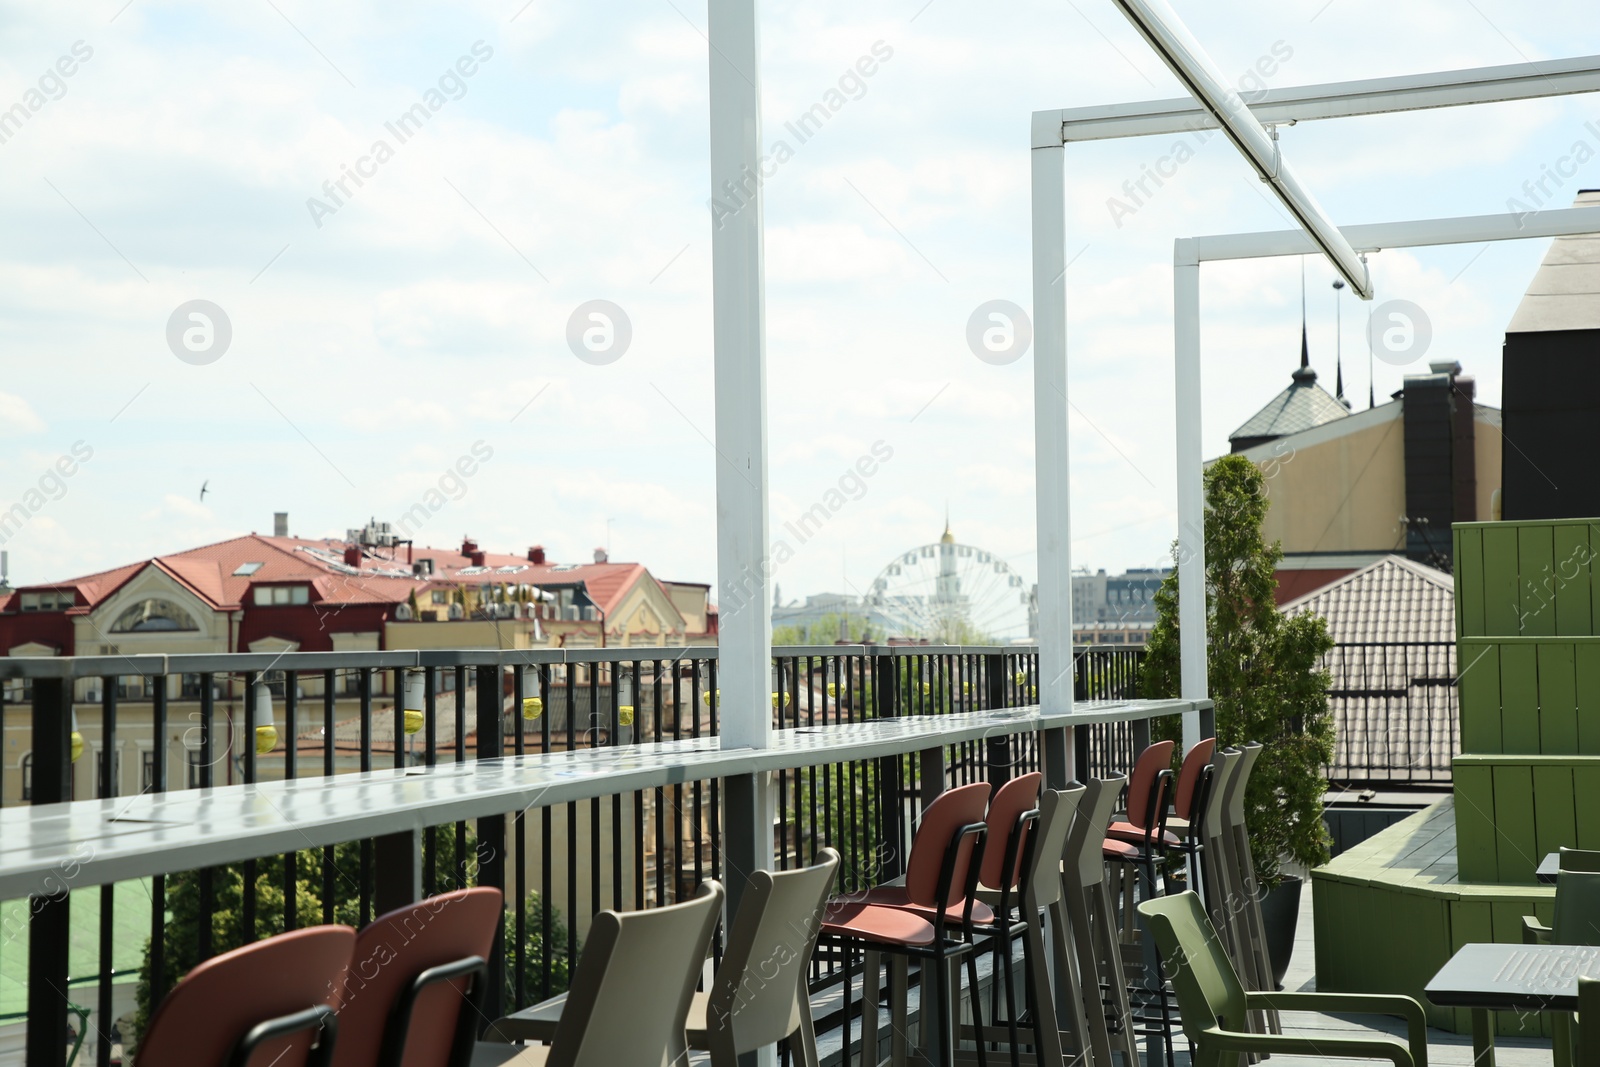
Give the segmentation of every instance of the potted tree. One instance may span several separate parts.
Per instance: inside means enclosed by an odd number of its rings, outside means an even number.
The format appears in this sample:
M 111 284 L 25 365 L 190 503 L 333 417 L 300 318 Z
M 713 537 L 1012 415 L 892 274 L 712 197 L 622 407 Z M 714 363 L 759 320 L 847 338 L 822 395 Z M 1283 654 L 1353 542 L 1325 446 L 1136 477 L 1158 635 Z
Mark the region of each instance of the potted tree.
M 1264 746 L 1245 793 L 1246 814 L 1276 983 L 1281 983 L 1293 946 L 1302 879 L 1284 872 L 1285 862 L 1308 868 L 1327 861 L 1329 836 L 1321 815 L 1327 784 L 1323 771 L 1332 755 L 1334 727 L 1327 699 L 1329 676 L 1318 662 L 1333 646 L 1324 618 L 1308 614 L 1286 616 L 1277 608 L 1275 569 L 1283 554 L 1278 543 L 1265 544 L 1260 530 L 1269 503 L 1262 472 L 1244 456 L 1228 455 L 1212 463 L 1205 475 L 1206 512 L 1204 521 L 1209 694 L 1215 702 L 1217 743 L 1232 746 L 1255 740 Z M 1141 694 L 1155 699 L 1180 695 L 1180 641 L 1176 570 L 1163 583 L 1156 597 L 1158 615 L 1141 672 Z M 1157 726 L 1171 737 L 1178 729 L 1170 720 Z

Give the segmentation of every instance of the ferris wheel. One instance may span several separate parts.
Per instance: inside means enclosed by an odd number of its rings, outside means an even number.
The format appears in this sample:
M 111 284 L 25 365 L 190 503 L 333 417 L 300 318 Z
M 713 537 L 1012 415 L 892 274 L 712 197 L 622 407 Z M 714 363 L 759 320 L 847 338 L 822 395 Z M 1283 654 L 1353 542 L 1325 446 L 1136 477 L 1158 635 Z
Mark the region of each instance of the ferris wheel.
M 1032 590 L 1001 556 L 976 547 L 957 543 L 947 527 L 939 542 L 906 550 L 884 567 L 866 595 L 868 608 L 887 625 L 890 637 L 925 639 L 938 644 L 1004 643 L 1029 637 Z

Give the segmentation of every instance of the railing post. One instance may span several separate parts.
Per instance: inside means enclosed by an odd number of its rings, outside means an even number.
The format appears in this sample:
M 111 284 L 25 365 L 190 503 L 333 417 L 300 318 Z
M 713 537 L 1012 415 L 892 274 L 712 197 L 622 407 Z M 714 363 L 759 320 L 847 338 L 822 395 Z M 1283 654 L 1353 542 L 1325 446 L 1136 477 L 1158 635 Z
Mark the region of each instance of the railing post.
M 1011 768 L 1011 738 L 1008 734 L 996 735 L 985 738 L 985 757 L 988 782 L 996 789 L 1009 780 Z M 993 709 L 1005 706 L 1005 655 L 998 653 L 984 654 L 984 707 Z
M 494 759 L 502 756 L 502 681 L 500 667 L 479 665 L 477 669 L 476 722 L 478 759 Z M 477 884 L 505 890 L 505 815 L 480 817 L 477 824 L 477 854 L 473 858 L 478 868 Z M 504 967 L 492 964 L 488 971 L 482 1009 L 483 1017 L 481 1030 L 504 1013 Z M 506 959 L 504 915 L 498 925 L 489 958 L 492 962 Z M 458 693 L 458 701 L 464 699 L 464 694 Z
M 62 1067 L 67 1045 L 67 989 L 70 936 L 68 887 L 64 877 L 59 888 L 49 895 L 30 898 L 28 1004 L 26 1067 Z M 72 683 L 68 678 L 37 678 L 33 683 L 32 764 L 32 803 L 36 805 L 60 802 L 70 799 Z
M 411 830 L 374 838 L 374 911 L 378 916 L 424 899 L 419 859 L 421 847 L 420 831 Z
M 900 793 L 901 758 L 895 755 L 880 757 L 876 762 L 879 850 L 878 877 L 880 881 L 896 878 L 905 873 L 906 860 L 903 807 Z M 895 656 L 890 648 L 872 655 L 874 718 L 893 718 L 898 716 L 900 708 L 900 658 Z

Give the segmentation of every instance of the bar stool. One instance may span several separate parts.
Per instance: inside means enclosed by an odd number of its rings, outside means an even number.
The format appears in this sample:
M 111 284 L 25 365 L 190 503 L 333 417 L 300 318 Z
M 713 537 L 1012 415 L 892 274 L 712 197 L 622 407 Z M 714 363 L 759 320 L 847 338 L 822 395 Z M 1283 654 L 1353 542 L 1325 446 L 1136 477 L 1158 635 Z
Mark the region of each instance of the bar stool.
M 1069 930 L 1061 866 L 1068 835 L 1086 787 L 1076 784 L 1064 791 L 1045 789 L 1039 799 L 1037 823 L 1026 836 L 1019 875 L 1020 915 L 1012 932 L 1022 931 L 1029 1013 L 1024 1021 L 1034 1032 L 1033 1044 L 1039 1063 L 1060 1063 L 1064 1055 L 1063 1036 L 1071 1037 L 1073 1059 L 1087 1061 L 1091 1044 L 1091 1028 L 1086 1014 L 1083 980 L 1066 936 L 1052 936 L 1047 956 L 1044 919 L 1047 915 L 1053 933 Z M 1007 1033 L 1015 1063 L 1020 1061 L 1018 1024 L 1013 1003 L 1008 996 Z M 994 905 L 1002 921 L 1011 921 L 1004 894 L 986 886 L 979 889 L 979 896 Z M 999 1016 L 992 1008 L 995 1037 L 999 1037 Z M 991 804 L 991 835 L 995 824 L 993 816 L 998 800 Z M 1061 1026 L 1063 1017 L 1070 1022 L 1067 1028 Z
M 1247 980 L 1254 991 L 1271 992 L 1276 988 L 1260 905 L 1260 889 L 1256 877 L 1244 806 L 1248 783 L 1253 769 L 1263 749 L 1261 743 L 1251 742 L 1242 746 L 1242 758 L 1237 772 L 1222 799 L 1228 858 L 1234 869 L 1234 879 L 1240 893 L 1241 949 L 1244 956 L 1242 972 L 1250 976 Z M 1266 1011 L 1265 1020 L 1269 1033 L 1282 1033 L 1281 1022 L 1278 1011 Z
M 1093 1063 L 1110 1067 L 1113 1049 L 1122 1054 L 1124 1067 L 1136 1067 L 1139 1063 L 1132 1034 L 1133 1026 L 1116 920 L 1106 882 L 1103 854 L 1107 829 L 1126 777 L 1088 780 L 1069 831 L 1061 868 L 1067 922 L 1056 924 L 1057 955 L 1069 950 L 1076 962 Z
M 1156 863 L 1164 845 L 1180 843 L 1165 830 L 1167 802 L 1171 791 L 1172 774 L 1170 766 L 1174 744 L 1171 740 L 1152 743 L 1139 755 L 1129 778 L 1125 818 L 1108 825 L 1104 858 L 1109 862 L 1125 865 L 1123 877 L 1123 941 L 1133 944 L 1135 924 L 1133 881 L 1125 876 L 1129 865 L 1142 876 L 1147 897 L 1156 894 Z
M 1165 825 L 1168 834 L 1162 839 L 1162 849 L 1180 851 L 1185 855 L 1190 888 L 1199 889 L 1198 859 L 1204 844 L 1192 825 L 1201 815 L 1209 799 L 1206 771 L 1214 759 L 1216 738 L 1204 738 L 1185 754 L 1176 779 L 1172 808 Z
M 1243 754 L 1241 750 L 1230 748 L 1216 751 L 1213 763 L 1204 774 L 1207 803 L 1191 833 L 1198 835 L 1201 852 L 1201 895 L 1212 923 L 1237 971 L 1242 974 L 1243 952 L 1239 926 L 1239 905 L 1243 893 L 1235 884 L 1236 872 L 1227 854 L 1229 830 L 1226 819 L 1226 796 L 1237 775 Z
M 982 1025 L 973 942 L 970 933 L 974 921 L 989 925 L 994 919 L 993 910 L 975 896 L 987 827 L 985 817 L 991 787 L 986 783 L 976 783 L 945 791 L 927 806 L 912 842 L 904 885 L 884 885 L 828 902 L 821 927 L 822 941 L 843 948 L 845 993 L 844 1060 L 848 1064 L 850 1037 L 850 950 L 858 946 L 864 950 L 862 1054 L 876 1064 L 878 986 L 881 957 L 889 954 L 896 968 L 893 1045 L 896 1062 L 903 1061 L 906 1006 L 906 963 L 909 958 L 922 959 L 923 1014 L 929 1014 L 927 973 L 932 969 L 935 1058 L 940 1067 L 952 1067 L 956 1029 L 951 1018 L 951 986 L 959 987 L 959 963 L 966 959 L 974 1022 Z M 984 1063 L 984 1049 L 979 1043 L 979 1059 Z

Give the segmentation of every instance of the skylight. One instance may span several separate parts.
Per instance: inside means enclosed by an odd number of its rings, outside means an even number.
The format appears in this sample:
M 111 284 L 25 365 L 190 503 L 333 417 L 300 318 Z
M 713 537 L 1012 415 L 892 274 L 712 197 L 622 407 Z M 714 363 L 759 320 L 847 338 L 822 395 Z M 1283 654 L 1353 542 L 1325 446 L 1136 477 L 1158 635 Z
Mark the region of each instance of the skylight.
M 260 568 L 264 566 L 264 562 L 247 562 L 242 564 L 233 572 L 233 576 L 250 576 L 257 572 Z

